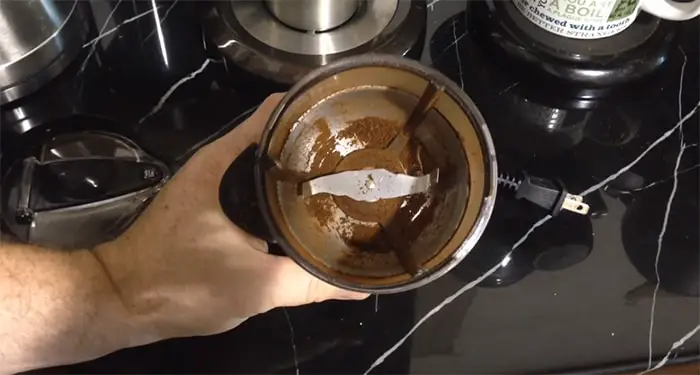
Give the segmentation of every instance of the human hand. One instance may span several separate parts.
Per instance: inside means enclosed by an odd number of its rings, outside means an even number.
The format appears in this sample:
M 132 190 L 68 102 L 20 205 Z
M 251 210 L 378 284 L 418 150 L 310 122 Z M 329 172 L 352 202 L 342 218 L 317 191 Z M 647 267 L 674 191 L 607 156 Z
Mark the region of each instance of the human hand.
M 219 201 L 219 187 L 222 177 L 229 166 L 248 146 L 258 141 L 269 115 L 282 98 L 282 94 L 272 94 L 250 118 L 226 135 L 199 150 L 178 172 L 131 227 L 120 238 L 96 248 L 95 253 L 109 275 L 134 323 L 149 342 L 167 338 L 215 334 L 231 329 L 249 317 L 280 306 L 293 306 L 333 299 L 363 299 L 366 295 L 336 288 L 314 277 L 295 264 L 290 258 L 268 255 L 266 243 L 249 235 L 233 224 L 222 211 Z

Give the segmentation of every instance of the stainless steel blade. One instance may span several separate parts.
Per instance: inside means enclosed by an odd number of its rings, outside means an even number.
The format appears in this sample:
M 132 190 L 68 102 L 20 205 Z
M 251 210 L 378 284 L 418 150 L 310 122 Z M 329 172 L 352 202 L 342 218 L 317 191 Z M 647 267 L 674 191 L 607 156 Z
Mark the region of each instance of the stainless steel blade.
M 346 196 L 358 201 L 374 202 L 381 199 L 388 199 L 426 192 L 439 181 L 439 169 L 425 176 L 412 176 L 404 174 L 396 174 L 384 169 L 368 169 L 370 170 L 348 171 L 319 177 L 301 184 L 301 192 L 304 197 L 325 193 L 338 196 Z

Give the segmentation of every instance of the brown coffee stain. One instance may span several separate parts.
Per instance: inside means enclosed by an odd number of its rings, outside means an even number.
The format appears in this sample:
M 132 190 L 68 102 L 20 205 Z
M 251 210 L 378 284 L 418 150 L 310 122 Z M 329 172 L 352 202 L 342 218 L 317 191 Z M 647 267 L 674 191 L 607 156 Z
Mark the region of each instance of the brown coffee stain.
M 347 127 L 342 130 L 338 133 L 338 138 L 342 138 L 350 140 L 357 145 L 364 145 L 365 148 L 383 148 L 387 147 L 393 138 L 397 135 L 401 128 L 401 124 L 395 121 L 391 121 L 375 117 L 367 117 L 349 122 Z
M 345 218 L 340 220 L 340 227 L 339 231 L 343 239 L 349 246 L 358 248 L 362 250 L 372 250 L 380 252 L 387 252 L 391 251 L 391 248 L 382 243 L 377 242 L 382 239 L 381 233 L 382 228 L 379 224 L 373 223 L 359 223 L 353 222 Z
M 341 159 L 341 155 L 336 149 L 337 140 L 333 135 L 325 119 L 319 119 L 314 122 L 313 126 L 320 132 L 311 148 L 310 157 L 313 158 L 311 163 L 311 174 L 316 175 L 326 174 L 333 171 Z
M 316 219 L 321 227 L 328 228 L 330 223 L 334 216 L 333 213 L 333 205 L 332 197 L 328 194 L 317 194 L 306 199 L 306 205 L 312 217 Z

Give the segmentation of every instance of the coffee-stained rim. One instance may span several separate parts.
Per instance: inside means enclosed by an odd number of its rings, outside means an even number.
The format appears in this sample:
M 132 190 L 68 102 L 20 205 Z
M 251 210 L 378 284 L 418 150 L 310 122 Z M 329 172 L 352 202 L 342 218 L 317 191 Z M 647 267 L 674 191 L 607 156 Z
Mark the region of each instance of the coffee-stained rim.
M 369 54 L 340 60 L 315 70 L 306 76 L 290 89 L 269 118 L 256 156 L 255 177 L 256 193 L 265 222 L 276 241 L 293 260 L 308 272 L 329 283 L 350 290 L 378 293 L 395 293 L 420 287 L 444 275 L 456 266 L 474 247 L 483 233 L 492 213 L 495 201 L 497 182 L 497 166 L 494 146 L 490 134 L 483 117 L 471 99 L 451 80 L 439 72 L 415 61 L 389 55 Z M 451 97 L 471 121 L 481 145 L 484 162 L 484 191 L 479 214 L 464 240 L 442 264 L 427 272 L 402 283 L 388 286 L 364 287 L 327 275 L 305 259 L 295 249 L 280 231 L 274 218 L 266 189 L 266 172 L 269 165 L 269 148 L 274 134 L 285 112 L 308 89 L 328 78 L 348 70 L 372 66 L 400 69 L 436 82 L 445 88 L 445 93 Z

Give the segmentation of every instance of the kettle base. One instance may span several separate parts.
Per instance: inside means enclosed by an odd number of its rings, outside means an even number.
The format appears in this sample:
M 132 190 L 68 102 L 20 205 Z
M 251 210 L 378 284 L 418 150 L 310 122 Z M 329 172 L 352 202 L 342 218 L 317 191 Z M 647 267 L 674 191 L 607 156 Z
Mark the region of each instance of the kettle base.
M 566 81 L 597 87 L 611 86 L 633 81 L 647 76 L 662 65 L 670 51 L 675 34 L 675 29 L 672 22 L 664 21 L 646 14 L 641 14 L 635 22 L 625 30 L 610 37 L 592 40 L 573 39 L 560 36 L 542 29 L 525 18 L 510 1 L 473 2 L 470 13 L 481 40 L 486 47 L 502 55 L 509 61 L 517 60 L 533 73 L 545 75 Z
M 370 53 L 378 53 L 419 58 L 423 47 L 427 16 L 426 2 L 417 0 L 405 1 L 392 1 L 376 0 L 364 3 L 351 20 L 336 28 L 320 33 L 306 32 L 288 27 L 269 13 L 262 2 L 221 1 L 214 4 L 205 13 L 204 25 L 206 34 L 226 61 L 247 72 L 279 84 L 290 85 L 314 69 L 348 56 Z

